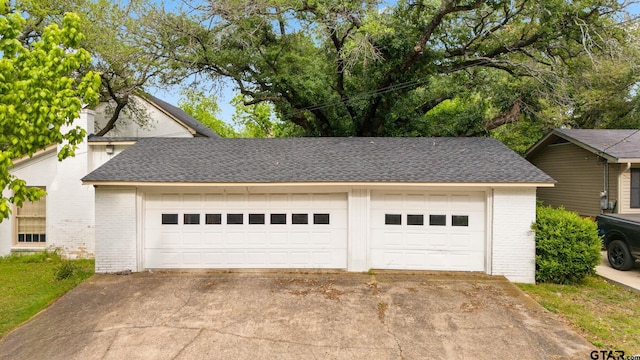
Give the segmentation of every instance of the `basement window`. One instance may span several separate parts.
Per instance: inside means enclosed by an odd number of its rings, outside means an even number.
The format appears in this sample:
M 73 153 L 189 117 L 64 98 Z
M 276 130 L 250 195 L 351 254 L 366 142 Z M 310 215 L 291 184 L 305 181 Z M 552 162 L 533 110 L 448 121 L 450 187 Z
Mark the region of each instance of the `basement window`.
M 173 225 L 178 224 L 178 214 L 162 214 L 162 224 L 165 225 Z

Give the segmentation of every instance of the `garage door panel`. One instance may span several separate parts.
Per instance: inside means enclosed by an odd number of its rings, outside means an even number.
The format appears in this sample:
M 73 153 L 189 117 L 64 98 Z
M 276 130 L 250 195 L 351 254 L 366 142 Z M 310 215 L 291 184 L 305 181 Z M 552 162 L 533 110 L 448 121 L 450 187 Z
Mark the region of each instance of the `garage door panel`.
M 218 264 L 223 263 L 224 259 L 224 253 L 221 251 L 212 251 L 208 250 L 210 251 L 203 251 L 202 260 L 203 258 L 203 264 L 202 264 L 205 268 L 213 264 Z
M 324 264 L 331 263 L 332 259 L 332 253 L 327 251 L 314 251 L 311 255 L 313 260 L 311 264 L 313 267 L 318 266 L 322 266 L 322 264 Z
M 284 251 L 279 252 L 277 251 L 272 251 L 274 250 L 270 251 L 269 256 L 270 263 L 273 267 L 278 268 L 283 267 L 281 268 L 286 268 L 288 263 L 289 256 L 288 252 Z
M 288 233 L 284 232 L 270 232 L 269 235 L 269 243 L 272 245 L 276 246 L 283 245 L 287 245 L 289 241 L 288 238 Z
M 204 194 L 151 194 L 145 196 L 144 261 L 145 267 L 170 268 L 176 267 L 205 268 L 346 268 L 347 228 L 347 213 L 346 194 Z M 161 225 L 162 214 L 177 214 L 179 221 L 176 225 Z M 307 214 L 308 224 L 292 224 L 292 214 Z M 185 224 L 184 214 L 199 214 L 200 224 Z M 227 214 L 242 214 L 242 224 L 227 224 Z M 271 224 L 271 214 L 286 214 L 286 224 Z M 329 214 L 329 224 L 314 224 L 314 214 Z M 249 224 L 249 214 L 264 215 L 264 224 Z M 214 216 L 209 217 L 212 223 L 207 224 L 207 214 L 216 214 L 221 221 L 217 223 Z M 321 222 L 326 221 L 326 217 L 319 217 Z
M 154 247 L 173 247 L 180 246 L 182 241 L 181 238 L 181 233 L 177 232 L 163 232 L 160 236 L 159 242 L 155 244 L 151 244 L 153 248 Z
M 201 246 L 203 245 L 203 241 L 202 234 L 200 233 L 190 233 L 188 234 L 183 234 L 182 239 L 182 245 L 186 247 L 196 247 Z
M 264 244 L 267 240 L 267 235 L 265 232 L 261 232 L 256 230 L 253 230 L 246 233 L 246 245 L 250 247 L 253 246 Z
M 183 252 L 182 255 L 183 265 L 185 265 L 191 267 L 196 266 L 200 266 L 202 263 L 202 256 L 201 252 Z
M 372 238 L 371 247 L 371 264 L 373 268 L 431 270 L 453 270 L 480 271 L 484 270 L 485 247 L 485 192 L 455 192 L 449 193 L 427 192 L 419 194 L 408 192 L 402 194 L 378 192 L 372 192 L 371 215 Z M 401 215 L 401 224 L 385 224 L 386 214 Z M 456 224 L 465 226 L 453 226 L 454 216 L 461 216 L 456 219 Z M 409 225 L 411 220 L 418 220 L 417 225 Z M 439 215 L 434 217 L 431 222 L 431 215 Z M 406 215 L 418 215 L 411 218 Z M 424 221 L 420 224 L 420 215 Z M 444 216 L 444 225 L 440 224 Z
M 425 233 L 419 232 L 409 232 L 405 235 L 404 244 L 408 247 L 422 247 L 426 245 L 427 240 L 427 236 Z
M 161 195 L 161 202 L 160 207 L 164 209 L 173 209 L 179 207 L 180 203 L 180 196 L 177 194 L 165 194 Z

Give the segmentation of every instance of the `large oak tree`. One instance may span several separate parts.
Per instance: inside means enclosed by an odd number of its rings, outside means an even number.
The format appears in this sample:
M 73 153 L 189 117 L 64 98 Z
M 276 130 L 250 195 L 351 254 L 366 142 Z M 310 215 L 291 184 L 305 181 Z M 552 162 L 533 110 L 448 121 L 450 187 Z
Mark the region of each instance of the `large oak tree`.
M 279 117 L 298 125 L 309 135 L 332 136 L 448 135 L 452 136 L 479 135 L 526 117 L 534 118 L 546 105 L 566 109 L 575 105 L 576 59 L 587 60 L 605 53 L 615 57 L 624 50 L 629 39 L 621 17 L 627 4 L 614 0 L 584 0 L 572 1 L 550 0 L 402 0 L 392 4 L 381 4 L 375 1 L 337 0 L 213 0 L 184 12 L 163 14 L 156 31 L 163 36 L 162 49 L 170 49 L 167 58 L 174 67 L 232 81 L 248 104 L 272 102 Z

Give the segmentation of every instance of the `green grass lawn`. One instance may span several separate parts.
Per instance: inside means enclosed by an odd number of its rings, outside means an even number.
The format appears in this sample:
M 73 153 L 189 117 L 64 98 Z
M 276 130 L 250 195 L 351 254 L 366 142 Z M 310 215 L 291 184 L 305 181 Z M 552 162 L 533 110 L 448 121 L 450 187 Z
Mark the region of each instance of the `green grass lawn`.
M 591 276 L 579 285 L 533 284 L 518 284 L 519 287 L 549 311 L 557 314 L 571 324 L 574 329 L 596 346 L 605 350 L 624 350 L 626 355 L 640 354 L 640 295 L 622 287 L 608 283 L 598 276 Z
M 39 253 L 34 255 L 14 256 L 0 258 L 0 338 L 45 308 L 56 299 L 61 296 L 92 275 L 94 271 L 94 260 L 89 259 L 75 260 L 70 261 L 61 259 L 56 253 Z

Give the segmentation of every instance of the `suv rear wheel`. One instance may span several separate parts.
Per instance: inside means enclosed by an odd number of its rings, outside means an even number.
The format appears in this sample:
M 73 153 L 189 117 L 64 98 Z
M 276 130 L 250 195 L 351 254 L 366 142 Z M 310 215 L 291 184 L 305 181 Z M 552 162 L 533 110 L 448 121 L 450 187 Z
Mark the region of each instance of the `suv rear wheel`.
M 607 250 L 608 260 L 611 265 L 614 269 L 625 271 L 632 269 L 634 265 L 634 260 L 628 248 L 624 242 L 620 240 L 614 240 L 608 245 Z

